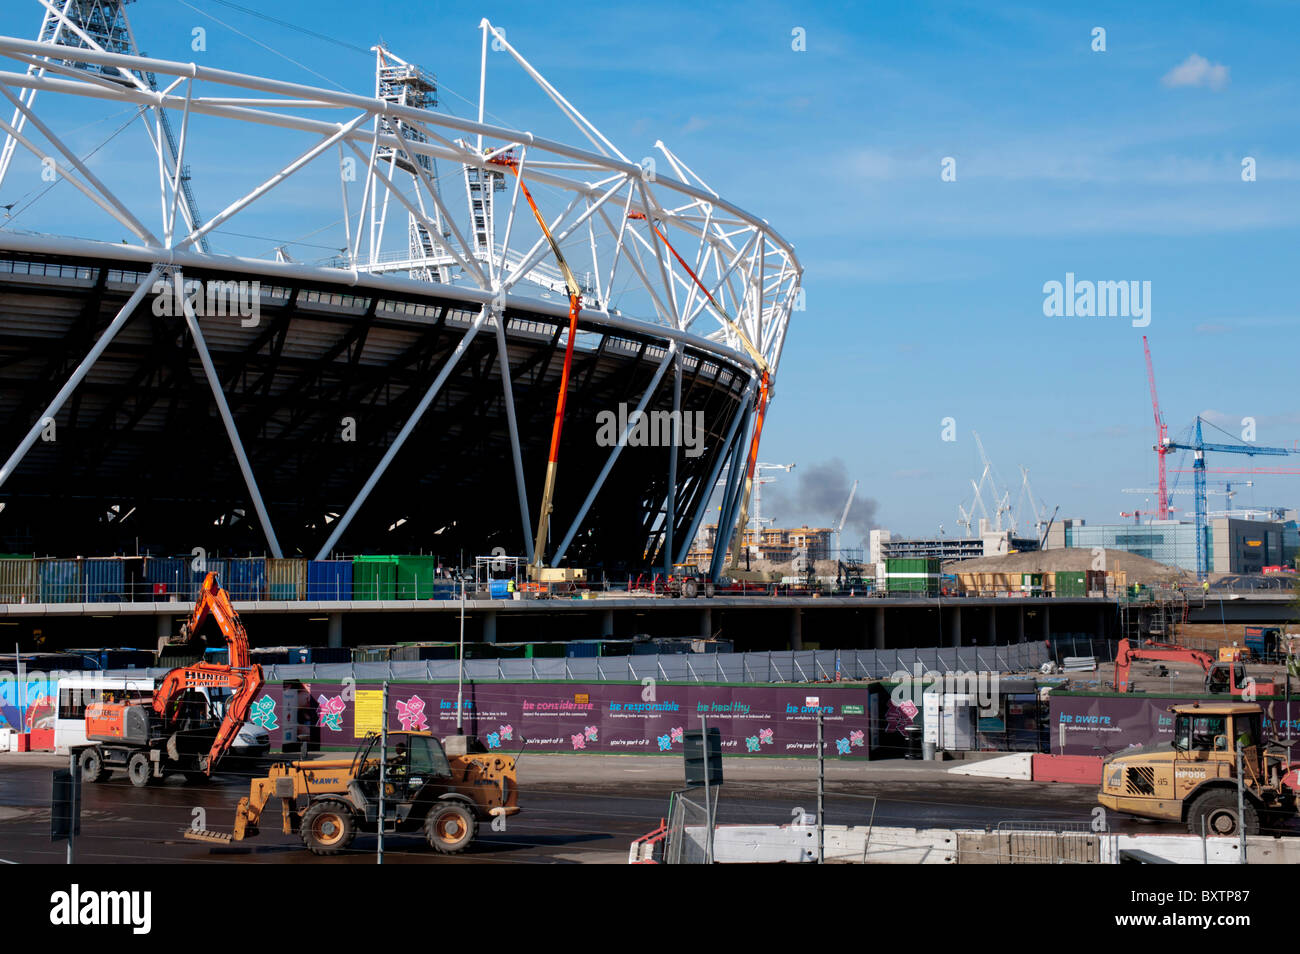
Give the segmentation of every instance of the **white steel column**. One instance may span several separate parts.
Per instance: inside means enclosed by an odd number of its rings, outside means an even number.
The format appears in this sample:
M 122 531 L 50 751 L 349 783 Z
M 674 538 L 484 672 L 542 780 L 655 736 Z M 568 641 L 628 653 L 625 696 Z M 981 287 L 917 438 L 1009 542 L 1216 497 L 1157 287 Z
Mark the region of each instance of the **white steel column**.
M 626 443 L 626 439 L 635 419 L 639 419 L 649 401 L 657 389 L 667 368 L 677 355 L 677 342 L 672 341 L 664 358 L 660 363 L 657 370 L 633 414 L 629 414 L 627 426 L 612 449 L 602 469 L 573 522 L 551 560 L 552 566 L 559 563 L 577 532 Z
M 674 370 L 673 432 L 670 450 L 668 483 L 665 510 L 665 535 L 662 548 L 666 576 L 671 574 L 674 543 L 674 531 L 676 512 L 676 492 L 678 460 L 683 429 L 681 405 L 681 380 L 684 363 L 683 356 L 679 353 L 676 358 Z
M 469 344 L 481 328 L 488 313 L 488 306 L 484 304 L 479 314 L 446 361 L 443 367 L 386 452 L 348 509 L 335 525 L 331 534 L 316 556 L 315 560 L 325 560 L 418 423 L 465 352 Z
M 253 474 L 217 373 L 199 326 L 193 305 L 184 293 L 184 284 L 181 270 L 177 269 L 173 275 L 177 300 L 182 303 L 185 319 L 195 343 L 208 382 L 255 509 L 273 557 L 282 558 L 282 552 Z
M 533 562 L 534 552 L 531 522 L 527 498 L 521 451 L 518 433 L 505 325 L 506 318 L 503 312 L 495 314 L 499 363 L 507 421 L 507 427 L 510 439 L 515 478 L 527 558 L 529 563 Z
M 748 404 L 756 385 L 752 378 L 750 384 L 742 395 L 726 437 L 720 446 L 715 463 L 709 474 L 708 481 L 703 490 L 704 496 L 700 504 L 697 508 L 688 533 L 679 546 L 676 562 L 684 562 L 710 504 L 722 467 L 731 453 L 730 448 L 737 431 L 746 416 Z

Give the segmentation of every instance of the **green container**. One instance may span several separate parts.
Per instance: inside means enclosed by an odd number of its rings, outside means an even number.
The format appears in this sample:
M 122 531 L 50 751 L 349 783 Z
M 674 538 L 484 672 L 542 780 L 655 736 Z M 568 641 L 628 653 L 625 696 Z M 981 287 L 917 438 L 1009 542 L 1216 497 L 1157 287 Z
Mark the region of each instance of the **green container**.
M 1055 575 L 1055 595 L 1063 597 L 1085 597 L 1087 592 L 1086 577 L 1085 571 L 1057 571 Z
M 409 600 L 422 600 L 434 598 L 434 585 L 439 560 L 438 556 L 412 555 L 400 555 L 388 558 L 396 561 L 396 599 Z
M 399 558 L 395 556 L 355 556 L 353 563 L 352 599 L 358 601 L 397 600 L 398 562 Z
M 933 594 L 938 592 L 941 560 L 932 558 L 890 558 L 885 561 L 886 565 L 886 592 L 892 593 Z

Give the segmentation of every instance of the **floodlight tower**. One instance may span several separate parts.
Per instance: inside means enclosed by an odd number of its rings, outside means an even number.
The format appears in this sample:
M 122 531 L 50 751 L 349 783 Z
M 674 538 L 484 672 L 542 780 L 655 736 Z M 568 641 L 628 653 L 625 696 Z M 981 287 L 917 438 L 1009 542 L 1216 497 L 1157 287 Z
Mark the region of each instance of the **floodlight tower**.
M 140 55 L 125 8 L 132 0 L 50 0 L 37 37 L 39 43 L 128 55 Z M 202 221 L 190 183 L 189 169 L 181 161 L 181 152 L 166 111 L 154 106 L 160 135 L 145 122 L 145 129 L 167 172 L 167 178 L 181 191 L 179 209 L 191 231 L 200 229 Z M 156 76 L 152 72 L 128 71 L 123 68 L 47 57 L 38 58 L 28 66 L 27 75 L 43 77 L 52 66 L 57 70 L 73 69 L 96 75 L 100 79 L 152 93 L 158 91 Z M 4 181 L 36 96 L 36 88 L 21 91 L 0 157 L 0 186 Z M 209 251 L 206 233 L 197 240 L 203 252 Z
M 410 63 L 381 44 L 371 48 L 376 55 L 376 98 L 401 107 L 428 109 L 437 107 L 437 83 L 434 75 Z M 424 154 L 408 155 L 405 151 L 382 145 L 375 154 L 377 163 L 388 163 L 391 172 L 400 169 L 416 180 L 423 174 L 436 183 L 437 175 L 433 158 Z M 442 256 L 427 226 L 412 211 L 408 211 L 408 259 L 417 262 Z M 423 129 L 411 122 L 384 117 L 378 121 L 379 134 L 392 134 L 407 142 L 425 143 L 429 138 Z M 372 204 L 372 268 L 379 253 L 378 242 L 383 233 L 391 193 L 386 193 L 382 207 Z M 446 264 L 414 266 L 409 273 L 413 279 L 443 283 L 450 281 L 450 269 Z M 436 206 L 430 210 L 425 207 L 423 193 L 417 186 L 415 196 L 420 210 L 446 238 L 440 210 Z

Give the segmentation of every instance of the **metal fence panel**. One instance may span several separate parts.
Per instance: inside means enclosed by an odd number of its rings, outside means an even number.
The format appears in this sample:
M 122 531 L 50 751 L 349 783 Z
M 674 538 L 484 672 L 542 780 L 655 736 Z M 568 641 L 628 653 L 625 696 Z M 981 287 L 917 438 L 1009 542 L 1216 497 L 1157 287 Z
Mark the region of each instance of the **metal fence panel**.
M 638 681 L 650 677 L 661 681 L 758 683 L 835 681 L 837 673 L 841 679 L 889 679 L 901 671 L 911 677 L 918 662 L 922 673 L 1034 670 L 1052 657 L 1046 644 L 1039 642 L 997 647 L 971 647 L 960 651 L 952 647 L 919 649 L 774 652 L 719 654 L 674 654 L 597 657 L 502 659 L 467 659 L 463 665 L 466 680 L 506 680 Z M 268 679 L 337 680 L 348 678 L 369 682 L 386 679 L 425 680 L 456 680 L 459 665 L 456 659 L 439 660 L 276 665 L 264 667 Z
M 705 844 L 699 833 L 707 828 L 708 813 L 704 805 L 684 793 L 674 793 L 671 807 L 665 846 L 664 859 L 666 864 L 703 864 L 706 859 Z M 694 830 L 688 835 L 687 828 Z

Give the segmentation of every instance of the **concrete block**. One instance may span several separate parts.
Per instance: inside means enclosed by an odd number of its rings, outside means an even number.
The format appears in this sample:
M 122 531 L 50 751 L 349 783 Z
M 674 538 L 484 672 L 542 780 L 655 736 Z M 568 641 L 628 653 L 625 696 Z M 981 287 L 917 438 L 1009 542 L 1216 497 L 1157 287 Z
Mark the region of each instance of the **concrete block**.
M 1032 778 L 1032 763 L 1033 755 L 1029 753 L 1016 753 L 995 758 L 967 763 L 948 769 L 950 774 L 980 777 L 1028 780 Z

